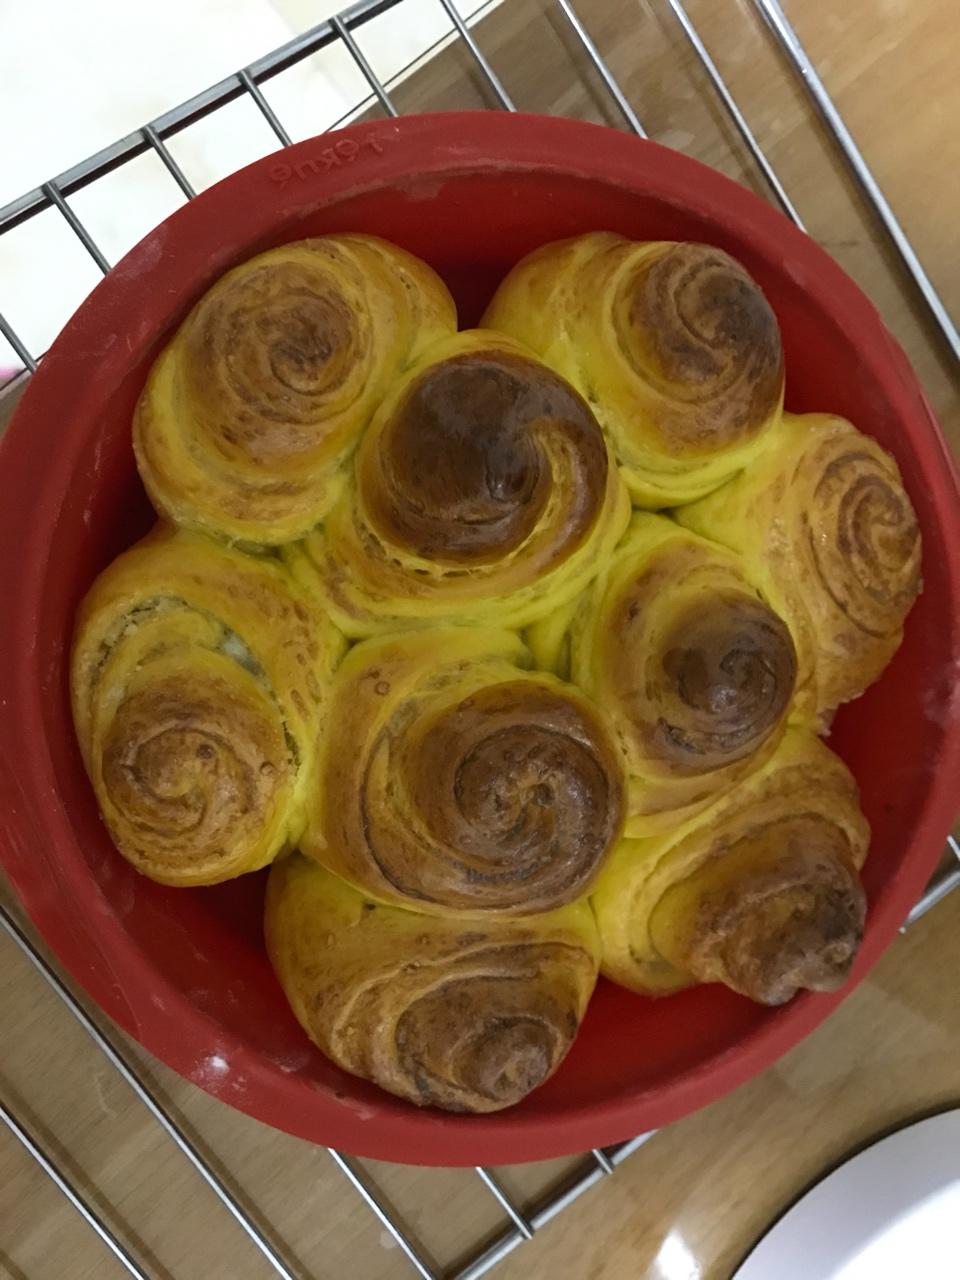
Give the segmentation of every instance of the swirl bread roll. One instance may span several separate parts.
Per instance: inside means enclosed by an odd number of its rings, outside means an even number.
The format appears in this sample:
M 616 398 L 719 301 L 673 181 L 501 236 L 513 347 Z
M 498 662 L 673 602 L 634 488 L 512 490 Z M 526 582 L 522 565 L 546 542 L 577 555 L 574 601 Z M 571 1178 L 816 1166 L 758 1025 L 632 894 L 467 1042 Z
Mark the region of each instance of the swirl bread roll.
M 809 731 L 790 727 L 773 756 L 726 797 L 673 831 L 649 839 L 620 842 L 597 883 L 593 901 L 603 946 L 602 972 L 615 982 L 647 995 L 667 994 L 697 982 L 720 982 L 758 1002 L 774 1005 L 790 999 L 799 990 L 830 991 L 845 981 L 863 933 L 866 900 L 857 874 L 868 851 L 869 827 L 859 808 L 856 784 L 843 763 Z
M 714 495 L 676 513 L 682 524 L 735 550 L 742 557 L 748 574 L 791 628 L 799 660 L 798 711 L 823 722 L 839 704 L 856 697 L 879 676 L 901 643 L 904 619 L 920 590 L 920 536 L 916 518 L 895 462 L 878 444 L 841 418 L 825 414 L 785 415 L 767 440 L 763 453 L 748 470 Z
M 175 523 L 251 544 L 279 544 L 303 536 L 329 511 L 343 482 L 354 447 L 391 382 L 426 346 L 457 329 L 455 307 L 443 283 L 425 264 L 399 248 L 372 236 L 341 234 L 289 244 L 260 255 L 227 273 L 196 305 L 154 365 L 134 418 L 134 443 L 139 470 L 155 507 Z
M 657 515 L 636 513 L 624 540 L 582 597 L 564 635 L 557 635 L 554 618 L 531 629 L 533 652 L 542 654 L 559 642 L 568 644 L 570 678 L 608 713 L 624 754 L 629 779 L 626 835 L 636 837 L 673 829 L 731 788 L 773 750 L 784 729 L 796 678 L 796 657 L 789 629 L 746 581 L 733 554 Z
M 96 580 L 78 611 L 72 656 L 71 689 L 77 739 L 104 819 L 119 850 L 137 870 L 168 885 L 209 885 L 261 867 L 300 837 L 332 672 L 344 642 L 277 561 L 249 557 L 202 535 L 161 526 L 111 564 Z
M 268 951 L 289 1003 L 308 1036 L 341 1068 L 415 1104 L 462 1112 L 492 1112 L 515 1104 L 555 1072 L 574 1039 L 596 981 L 599 944 L 590 906 L 583 901 L 528 920 L 493 919 L 466 927 L 461 920 L 428 917 L 373 903 L 341 880 L 304 858 L 296 856 L 278 861 L 269 876 L 264 924 Z
M 434 914 L 537 913 L 565 904 L 588 890 L 622 828 L 624 779 L 620 754 L 601 714 L 580 692 L 551 675 L 527 671 L 531 657 L 516 634 L 493 630 L 443 628 L 362 642 L 350 651 L 336 675 L 316 797 L 301 849 L 372 898 Z
M 518 263 L 499 287 L 482 323 L 522 340 L 587 397 L 608 437 L 635 505 L 653 509 L 689 502 L 716 488 L 746 464 L 783 407 L 784 369 L 780 332 L 774 312 L 759 287 L 741 265 L 721 250 L 697 243 L 634 242 L 606 231 L 546 245 Z
M 345 634 L 358 637 L 447 622 L 469 625 L 522 626 L 578 593 L 620 537 L 629 517 L 629 502 L 594 416 L 576 392 L 517 343 L 493 334 L 468 330 L 432 348 L 397 381 L 364 437 L 356 459 L 355 478 L 324 526 L 306 540 L 305 551 L 318 571 L 326 607 Z

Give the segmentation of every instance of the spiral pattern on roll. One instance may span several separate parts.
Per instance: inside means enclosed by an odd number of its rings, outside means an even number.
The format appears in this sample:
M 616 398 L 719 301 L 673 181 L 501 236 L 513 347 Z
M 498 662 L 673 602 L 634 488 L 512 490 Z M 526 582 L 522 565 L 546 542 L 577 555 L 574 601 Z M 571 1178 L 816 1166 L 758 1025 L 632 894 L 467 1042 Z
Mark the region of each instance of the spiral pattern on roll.
M 655 509 L 691 501 L 718 487 L 747 463 L 781 413 L 784 384 L 783 350 L 777 318 L 759 286 L 736 260 L 717 248 L 697 243 L 635 242 L 600 231 L 543 247 L 518 264 L 499 288 L 484 318 L 484 324 L 524 341 L 587 397 L 608 437 L 635 505 Z
M 112 830 L 119 848 L 134 850 L 149 842 L 150 860 L 155 869 L 175 874 L 194 850 L 219 851 L 226 862 L 229 846 L 258 839 L 260 825 L 290 787 L 298 762 L 290 757 L 275 711 L 268 698 L 252 697 L 248 687 L 240 697 L 226 674 L 203 673 L 203 677 L 175 670 L 123 699 L 104 737 L 102 757 L 102 795 L 112 819 Z
M 596 978 L 598 943 L 590 908 L 583 902 L 523 921 L 490 920 L 468 929 L 454 919 L 425 917 L 374 904 L 334 876 L 298 857 L 279 863 L 271 873 L 266 910 L 267 948 L 291 1005 L 308 1034 L 340 1066 L 411 1102 L 457 1111 L 488 1112 L 515 1104 L 555 1072 L 573 1041 Z
M 840 703 L 856 697 L 879 676 L 900 644 L 904 619 L 920 590 L 920 535 L 916 517 L 892 456 L 845 420 L 831 415 L 784 415 L 755 465 L 722 490 L 676 513 L 682 524 L 737 551 L 749 572 L 790 628 L 799 654 L 799 708 L 807 716 L 823 723 Z
M 483 1109 L 497 1109 L 518 1101 L 552 1074 L 571 1044 L 569 1009 L 540 986 L 540 976 L 554 967 L 559 969 L 568 958 L 563 944 L 537 943 L 481 947 L 445 966 L 442 978 L 422 973 L 424 992 L 412 1000 L 397 1023 L 392 1047 L 400 1070 L 416 1088 L 418 1100 L 426 1103 L 447 1093 L 460 1093 L 482 1099 Z M 369 988 L 364 1003 L 374 1004 Z
M 661 953 L 672 956 L 700 982 L 723 982 L 734 990 L 770 1006 L 785 1003 L 802 990 L 836 991 L 848 976 L 863 937 L 866 901 L 846 832 L 823 816 L 800 813 L 782 816 L 729 842 L 720 861 L 706 864 L 666 893 L 650 918 L 650 934 Z
M 369 315 L 348 304 L 346 289 L 325 270 L 326 254 L 314 250 L 308 272 L 302 261 L 274 261 L 252 266 L 201 301 L 183 338 L 183 388 L 195 409 L 197 433 L 223 455 L 241 457 L 264 467 L 316 449 L 328 430 L 332 415 L 354 412 L 373 372 L 370 361 L 373 345 Z M 358 294 L 363 282 L 355 269 L 346 278 Z
M 782 721 L 792 695 L 796 672 L 794 649 L 787 627 L 747 584 L 723 552 L 678 536 L 669 539 L 608 605 L 609 638 L 603 641 L 607 687 L 643 752 L 665 763 L 705 773 L 749 756 Z M 580 679 L 579 645 L 574 650 L 574 669 Z M 583 682 L 588 689 L 595 683 L 584 671 Z
M 862 448 L 856 438 L 829 450 L 828 456 L 811 456 L 797 480 L 808 479 L 804 472 L 811 471 L 812 502 L 804 515 L 809 552 L 825 591 L 855 627 L 869 636 L 882 637 L 897 633 L 917 594 L 919 579 L 920 537 L 916 517 L 895 469 L 879 450 Z
M 660 704 L 654 736 L 655 746 L 663 756 L 687 763 L 692 757 L 707 768 L 748 756 L 780 722 L 790 701 L 795 675 L 795 657 L 787 628 L 766 605 L 744 593 L 731 592 L 714 594 L 702 609 L 692 609 L 679 618 L 663 646 L 662 669 L 670 682 L 658 699 Z
M 317 568 L 325 601 L 343 631 L 356 636 L 383 633 L 404 626 L 448 622 L 521 626 L 572 596 L 590 579 L 596 558 L 612 548 L 628 519 L 628 501 L 592 412 L 575 391 L 516 343 L 481 331 L 462 333 L 434 348 L 401 379 L 376 416 L 358 452 L 355 479 L 322 531 L 310 537 L 304 547 Z
M 156 506 L 178 523 L 251 543 L 278 544 L 303 535 L 328 511 L 342 487 L 354 445 L 395 377 L 422 349 L 457 328 L 454 306 L 442 283 L 422 262 L 373 236 L 339 235 L 291 244 L 268 252 L 227 273 L 198 303 L 154 366 L 135 418 L 135 444 L 141 475 Z
M 266 864 L 300 833 L 332 668 L 342 643 L 279 566 L 230 551 L 203 536 L 161 528 L 112 564 L 97 580 L 81 608 L 73 650 L 71 684 L 78 737 L 105 821 L 119 850 L 140 871 L 166 884 L 211 884 Z
M 623 825 L 623 772 L 617 749 L 598 711 L 576 690 L 550 676 L 520 670 L 530 660 L 517 636 L 502 632 L 450 629 L 363 643 L 351 652 L 336 679 L 331 725 L 320 773 L 319 819 L 308 824 L 303 850 L 373 896 L 430 911 L 531 913 L 562 905 L 586 891 Z
M 666 994 L 697 982 L 721 982 L 756 1001 L 778 1005 L 802 990 L 833 991 L 845 981 L 863 935 L 866 899 L 858 874 L 869 845 L 869 827 L 859 808 L 856 784 L 843 763 L 807 730 L 790 727 L 770 758 L 725 796 L 700 813 L 658 836 L 620 842 L 601 875 L 592 898 L 603 945 L 602 972 L 623 985 L 646 994 Z
M 613 302 L 613 319 L 620 346 L 635 373 L 676 405 L 664 414 L 664 441 L 667 448 L 717 450 L 755 434 L 771 415 L 783 394 L 783 357 L 777 320 L 766 298 L 739 263 L 721 251 L 703 244 L 652 245 L 644 255 L 634 255 L 635 265 L 621 276 Z
M 575 608 L 531 627 L 527 638 L 542 663 L 563 671 L 563 651 L 568 651 L 570 677 L 606 711 L 618 735 L 629 777 L 627 835 L 641 836 L 676 825 L 730 788 L 772 751 L 784 727 L 796 683 L 796 655 L 789 629 L 746 578 L 741 565 L 732 553 L 656 515 L 636 513 L 626 536 Z

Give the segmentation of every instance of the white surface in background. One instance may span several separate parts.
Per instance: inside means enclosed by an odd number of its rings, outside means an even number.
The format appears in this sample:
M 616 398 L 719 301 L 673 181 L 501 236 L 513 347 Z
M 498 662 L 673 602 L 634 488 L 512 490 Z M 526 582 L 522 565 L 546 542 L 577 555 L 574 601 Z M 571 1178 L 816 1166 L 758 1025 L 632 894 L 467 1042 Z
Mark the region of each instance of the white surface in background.
M 925 1119 L 886 1138 L 857 1155 L 810 1190 L 770 1231 L 736 1274 L 735 1280 L 901 1280 L 960 1276 L 958 1225 L 960 1221 L 960 1110 Z
M 136 0 L 0 0 L 0 207 L 346 6 L 347 0 L 166 0 L 156 5 Z M 0 238 L 0 310 L 34 354 L 45 350 L 76 306 L 99 279 L 99 271 L 57 211 L 48 211 Z M 70 201 L 111 264 L 184 200 L 177 186 L 155 155 L 149 153 L 71 197 Z M 337 43 L 263 85 L 266 97 L 295 141 L 327 129 L 369 95 L 368 85 L 345 48 Z M 280 145 L 252 101 L 244 97 L 173 138 L 167 145 L 197 191 Z M 452 29 L 439 0 L 408 0 L 354 32 L 358 43 L 382 81 L 392 77 Z M 19 364 L 0 336 L 0 373 Z M 480 0 L 455 0 L 465 17 L 481 7 Z

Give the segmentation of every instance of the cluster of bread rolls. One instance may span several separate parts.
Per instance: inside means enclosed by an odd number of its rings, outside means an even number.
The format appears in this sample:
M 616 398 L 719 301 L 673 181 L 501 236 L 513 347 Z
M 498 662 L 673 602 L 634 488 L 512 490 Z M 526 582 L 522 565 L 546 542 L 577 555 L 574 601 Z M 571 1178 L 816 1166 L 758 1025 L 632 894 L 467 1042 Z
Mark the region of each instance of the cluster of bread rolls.
M 233 270 L 200 299 L 153 367 L 133 422 L 135 457 L 161 523 L 100 575 L 79 609 L 71 669 L 77 739 L 105 821 L 120 851 L 141 872 L 170 885 L 211 884 L 270 864 L 264 932 L 276 974 L 304 1030 L 337 1064 L 416 1104 L 481 1113 L 515 1104 L 559 1067 L 582 1019 L 599 973 L 643 995 L 665 995 L 697 982 L 717 982 L 770 1005 L 844 981 L 862 933 L 866 903 L 858 876 L 870 839 L 851 774 L 819 739 L 836 707 L 874 682 L 896 649 L 920 580 L 917 524 L 893 459 L 845 420 L 783 412 L 784 360 L 775 312 L 744 268 L 719 249 L 697 244 L 639 243 L 597 232 L 542 248 L 517 265 L 498 290 L 479 329 L 458 332 L 453 300 L 430 267 L 369 235 L 335 235 L 276 248 Z

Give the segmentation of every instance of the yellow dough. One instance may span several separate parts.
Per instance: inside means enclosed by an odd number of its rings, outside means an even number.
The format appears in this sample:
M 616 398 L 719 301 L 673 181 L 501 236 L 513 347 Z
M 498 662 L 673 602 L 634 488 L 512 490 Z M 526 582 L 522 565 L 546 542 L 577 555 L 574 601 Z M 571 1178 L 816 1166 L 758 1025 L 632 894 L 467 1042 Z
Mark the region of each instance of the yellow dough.
M 823 723 L 837 705 L 856 697 L 880 675 L 901 643 L 903 622 L 920 589 L 920 535 L 915 515 L 893 458 L 844 419 L 826 414 L 786 415 L 765 442 L 764 450 L 747 471 L 714 495 L 675 513 L 682 524 L 735 550 L 742 558 L 749 574 L 791 628 L 799 660 L 798 711 Z
M 665 995 L 696 982 L 721 982 L 756 1001 L 779 1005 L 801 989 L 833 990 L 845 981 L 864 930 L 865 898 L 857 874 L 868 851 L 869 827 L 859 808 L 856 784 L 843 763 L 810 732 L 790 727 L 774 755 L 726 797 L 671 832 L 641 840 L 623 840 L 611 856 L 597 884 L 593 901 L 603 946 L 602 972 L 614 981 L 644 994 Z
M 784 383 L 783 356 L 778 322 L 762 291 L 740 264 L 719 249 L 696 243 L 634 242 L 608 232 L 597 232 L 543 246 L 521 261 L 501 284 L 482 322 L 524 342 L 587 397 L 610 441 L 635 505 L 655 509 L 692 501 L 713 490 L 751 461 L 757 446 L 781 413 Z
M 535 625 L 528 634 L 533 650 L 544 664 L 561 671 L 567 662 L 570 678 L 609 714 L 622 747 L 629 777 L 627 836 L 637 837 L 672 830 L 730 789 L 773 750 L 784 729 L 796 679 L 796 657 L 789 630 L 744 577 L 735 555 L 657 515 L 636 513 L 628 533 L 571 613 Z
M 104 819 L 119 850 L 140 872 L 169 885 L 212 884 L 263 866 L 300 836 L 312 787 L 318 735 L 323 726 L 332 669 L 342 650 L 342 639 L 277 562 L 231 550 L 205 536 L 161 526 L 111 564 L 96 580 L 79 609 L 72 654 L 71 685 L 76 734 Z
M 280 544 L 305 535 L 328 512 L 342 486 L 356 442 L 395 378 L 426 346 L 457 329 L 455 307 L 444 285 L 428 266 L 399 248 L 372 236 L 341 234 L 289 244 L 262 254 L 230 271 L 198 302 L 153 367 L 134 418 L 134 443 L 140 475 L 157 510 L 179 524 L 251 544 Z
M 276 973 L 297 1018 L 311 1039 L 339 1066 L 414 1104 L 464 1112 L 492 1112 L 515 1104 L 554 1073 L 572 1043 L 596 981 L 599 944 L 591 908 L 582 902 L 526 920 L 491 919 L 465 927 L 462 921 L 421 916 L 373 902 L 310 861 L 296 856 L 277 862 L 269 876 L 265 920 L 267 946 Z
M 633 241 L 604 230 L 540 247 L 507 274 L 478 328 L 459 332 L 451 293 L 427 264 L 380 238 L 347 232 L 280 245 L 230 270 L 200 297 L 155 361 L 133 417 L 133 452 L 160 524 L 101 573 L 78 608 L 69 675 L 76 734 L 102 817 L 119 851 L 136 870 L 167 886 L 209 886 L 269 866 L 264 923 L 268 956 L 304 1032 L 339 1067 L 415 1105 L 482 1114 L 515 1105 L 556 1072 L 578 1032 L 599 973 L 641 995 L 660 996 L 712 982 L 769 1006 L 842 985 L 857 954 L 868 909 L 860 875 L 871 837 L 852 774 L 819 739 L 835 709 L 874 682 L 895 653 L 921 582 L 919 527 L 894 459 L 839 416 L 784 413 L 785 363 L 777 318 L 756 280 L 728 254 L 708 244 Z
M 578 394 L 520 345 L 499 335 L 468 330 L 430 349 L 395 383 L 366 434 L 357 455 L 354 478 L 323 528 L 308 538 L 303 549 L 317 571 L 325 605 L 342 631 L 355 638 L 444 622 L 521 627 L 579 593 L 620 538 L 629 518 L 629 502 L 593 414 Z
M 589 888 L 622 829 L 624 779 L 620 754 L 601 714 L 580 692 L 551 675 L 528 671 L 530 656 L 516 634 L 492 630 L 441 628 L 363 642 L 350 651 L 336 676 L 313 810 L 302 845 L 303 851 L 374 898 L 434 914 L 535 913 L 570 902 Z

